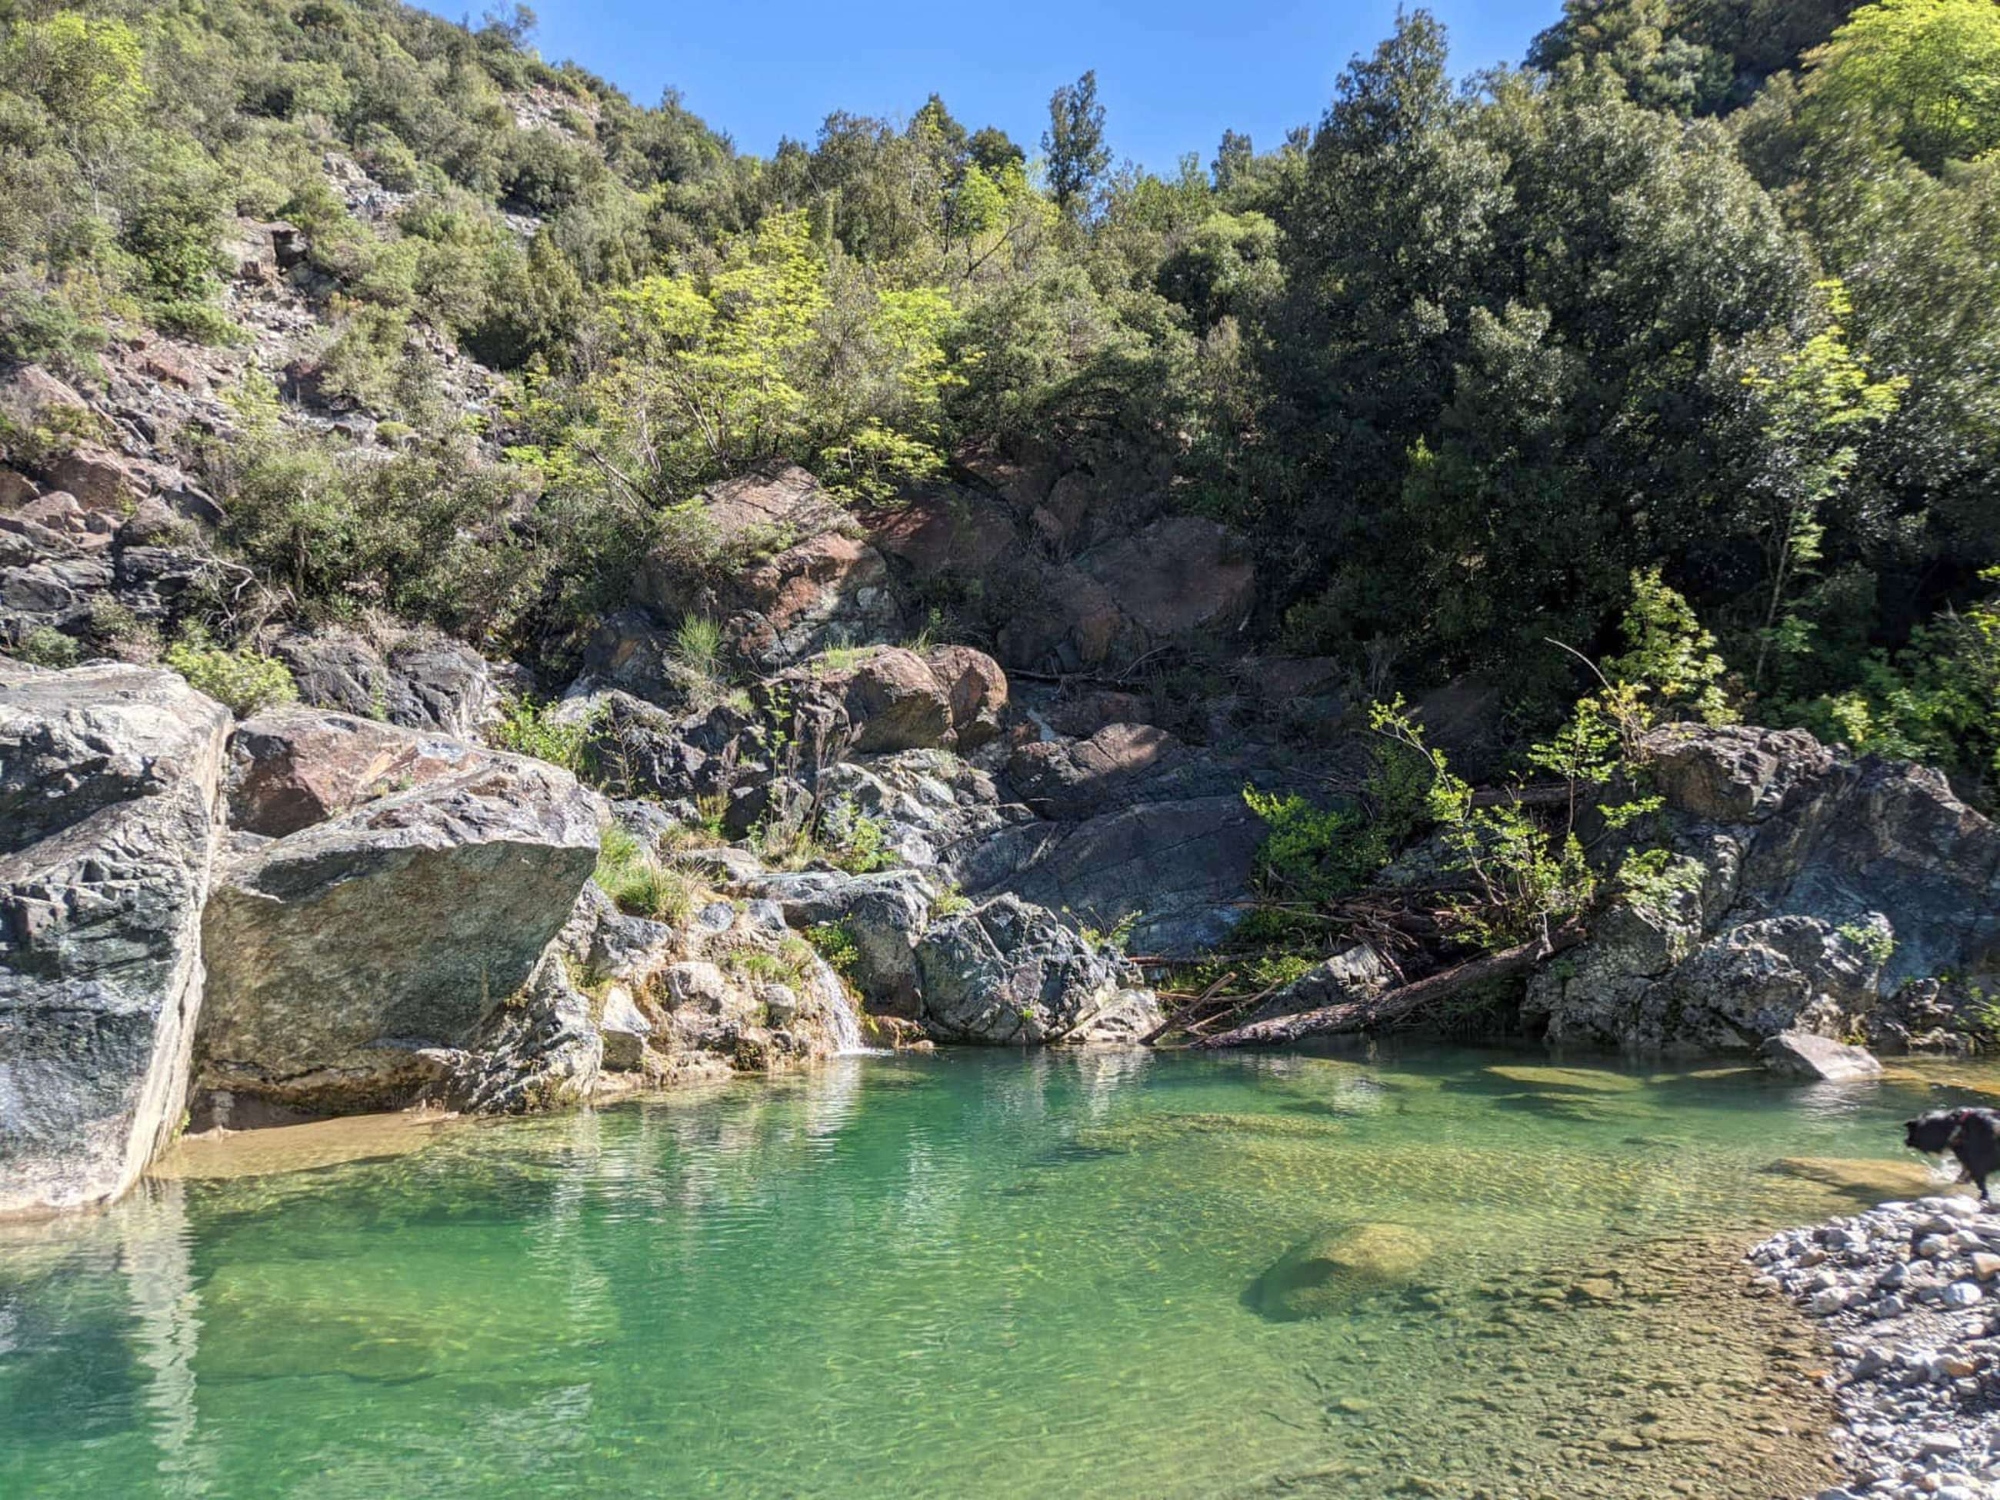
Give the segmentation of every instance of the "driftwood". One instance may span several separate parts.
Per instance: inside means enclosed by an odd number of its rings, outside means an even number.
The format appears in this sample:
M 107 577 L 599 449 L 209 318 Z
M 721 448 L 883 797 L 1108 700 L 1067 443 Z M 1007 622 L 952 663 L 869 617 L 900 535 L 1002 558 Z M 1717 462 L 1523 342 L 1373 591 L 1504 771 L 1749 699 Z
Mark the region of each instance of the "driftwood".
M 1289 1043 L 1313 1035 L 1359 1031 L 1404 1020 L 1441 999 L 1475 985 L 1521 973 L 1550 956 L 1582 942 L 1585 934 L 1583 923 L 1574 920 L 1533 941 L 1482 956 L 1421 979 L 1394 987 L 1370 999 L 1347 1002 L 1247 1025 L 1193 1042 L 1196 1049 Z

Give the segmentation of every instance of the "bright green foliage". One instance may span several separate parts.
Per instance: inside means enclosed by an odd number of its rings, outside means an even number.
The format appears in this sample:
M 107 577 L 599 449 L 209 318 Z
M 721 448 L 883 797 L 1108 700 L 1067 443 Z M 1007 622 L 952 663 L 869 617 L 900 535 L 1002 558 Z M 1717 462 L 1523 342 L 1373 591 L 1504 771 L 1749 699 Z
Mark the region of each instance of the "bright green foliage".
M 819 838 L 831 862 L 852 874 L 864 874 L 891 867 L 898 862 L 895 852 L 887 844 L 887 831 L 879 821 L 859 811 L 844 798 L 824 809 L 820 817 Z
M 1918 163 L 1935 172 L 1947 161 L 1973 158 L 2000 144 L 2000 10 L 1986 0 L 1881 0 L 1857 9 L 1826 46 L 1810 56 L 1802 90 L 1804 120 L 1819 129 L 1845 128 L 1860 120 L 1885 131 Z
M 1893 657 L 1877 652 L 1864 663 L 1858 685 L 1845 691 L 1825 696 L 1799 709 L 1809 726 L 1829 739 L 1840 739 L 1859 751 L 1926 760 L 1952 770 L 1975 800 L 1991 808 L 2000 797 L 2000 568 L 1983 575 L 1993 594 L 1961 613 L 1949 613 L 1913 632 L 1910 645 Z
M 147 91 L 142 76 L 143 53 L 137 35 L 120 19 L 95 20 L 75 11 L 58 11 L 46 20 L 17 22 L 0 58 L 0 73 L 9 87 L 33 99 L 94 186 L 107 169 L 106 155 L 118 138 L 135 124 Z
M 708 481 L 779 456 L 818 463 L 835 483 L 859 495 L 879 495 L 899 481 L 934 473 L 942 461 L 935 447 L 939 403 L 948 378 L 941 338 L 954 313 L 950 301 L 936 289 L 871 288 L 856 278 L 835 279 L 813 250 L 806 214 L 769 215 L 752 234 L 739 238 L 716 270 L 650 276 L 609 296 L 596 320 L 596 336 L 607 357 L 574 391 L 543 387 L 529 417 L 554 440 L 515 450 L 559 483 L 614 483 L 641 504 L 662 508 Z
M 538 703 L 525 697 L 506 702 L 500 720 L 487 731 L 490 741 L 500 749 L 550 762 L 578 775 L 583 771 L 590 742 L 597 728 L 596 716 L 580 716 L 557 720 L 553 715 L 554 704 Z
M 1614 682 L 1642 690 L 1655 712 L 1688 711 L 1711 726 L 1732 722 L 1734 716 L 1721 686 L 1727 667 L 1715 650 L 1715 637 L 1701 625 L 1684 597 L 1664 583 L 1657 567 L 1631 573 L 1632 596 L 1621 625 L 1628 651 L 1603 662 L 1604 673 Z
M 622 912 L 659 921 L 684 924 L 694 911 L 699 890 L 690 877 L 667 866 L 631 832 L 615 822 L 606 827 L 600 839 L 600 851 L 593 879 Z
M 1483 947 L 1497 947 L 1546 936 L 1555 926 L 1590 909 L 1599 885 L 1574 828 L 1574 811 L 1559 828 L 1546 828 L 1519 802 L 1478 805 L 1470 785 L 1449 771 L 1444 755 L 1431 747 L 1399 701 L 1372 707 L 1372 728 L 1426 761 L 1433 772 L 1427 803 L 1448 856 L 1448 866 L 1468 888 L 1446 894 L 1444 911 L 1449 926 L 1462 939 Z M 1545 761 L 1562 765 L 1574 751 L 1543 750 Z
M 31 665 L 59 669 L 75 666 L 82 658 L 82 648 L 77 640 L 49 626 L 41 625 L 29 630 L 11 652 L 20 660 Z
M 1765 556 L 1767 597 L 1752 679 L 1761 684 L 1769 651 L 1797 638 L 1784 613 L 1789 588 L 1824 560 L 1825 530 L 1821 514 L 1847 481 L 1857 461 L 1855 430 L 1884 420 L 1894 413 L 1907 379 L 1870 380 L 1864 362 L 1851 351 L 1840 322 L 1830 321 L 1804 343 L 1769 360 L 1755 358 L 1742 378 L 1757 411 L 1761 427 L 1748 484 L 1754 520 Z M 1822 283 L 1830 316 L 1837 320 L 1852 308 L 1839 282 Z
M 1383 868 L 1426 818 L 1437 772 L 1429 758 L 1385 735 L 1371 749 L 1371 767 L 1354 807 L 1320 809 L 1296 793 L 1268 793 L 1249 786 L 1242 792 L 1246 803 L 1269 829 L 1257 856 L 1260 885 L 1274 899 L 1313 902 L 1332 900 L 1358 889 Z
M 231 649 L 217 645 L 199 628 L 189 627 L 180 640 L 168 647 L 163 658 L 166 665 L 181 674 L 194 688 L 230 708 L 239 717 L 247 717 L 267 708 L 297 700 L 297 690 L 290 672 L 281 660 L 260 652 L 247 643 Z
M 850 929 L 843 923 L 820 923 L 805 929 L 803 936 L 820 957 L 846 981 L 852 984 L 860 963 L 860 952 Z

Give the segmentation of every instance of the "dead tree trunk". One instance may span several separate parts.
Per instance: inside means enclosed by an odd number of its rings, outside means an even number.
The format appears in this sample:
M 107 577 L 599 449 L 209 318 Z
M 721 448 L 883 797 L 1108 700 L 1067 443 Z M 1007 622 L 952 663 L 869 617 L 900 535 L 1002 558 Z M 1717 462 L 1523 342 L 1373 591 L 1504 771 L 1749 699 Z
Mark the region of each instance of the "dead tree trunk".
M 1522 973 L 1553 954 L 1580 943 L 1586 934 L 1582 922 L 1573 920 L 1541 938 L 1476 958 L 1416 981 L 1398 986 L 1367 1000 L 1350 1001 L 1248 1025 L 1191 1043 L 1197 1049 L 1290 1043 L 1312 1035 L 1360 1031 L 1405 1020 L 1443 998 L 1476 985 Z

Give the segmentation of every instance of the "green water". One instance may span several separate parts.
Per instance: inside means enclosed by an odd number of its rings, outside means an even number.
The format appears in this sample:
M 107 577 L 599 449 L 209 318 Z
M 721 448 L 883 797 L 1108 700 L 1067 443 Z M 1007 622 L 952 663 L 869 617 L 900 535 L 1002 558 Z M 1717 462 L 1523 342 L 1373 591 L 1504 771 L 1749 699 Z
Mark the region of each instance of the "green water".
M 1778 1157 L 1908 1159 L 1891 1122 L 1982 1081 L 1969 1072 L 1848 1089 L 1780 1087 L 1759 1077 L 1600 1073 L 1510 1077 L 1492 1069 L 1547 1059 L 1417 1048 L 1372 1060 L 987 1054 L 847 1060 L 814 1075 L 553 1118 L 450 1129 L 416 1154 L 279 1175 L 151 1183 L 109 1214 L 0 1231 L 0 1496 L 660 1496 L 1773 1495 L 1794 1481 L 1809 1428 L 1772 1365 L 1772 1311 L 1744 1301 L 1729 1255 L 1760 1230 L 1843 1206 L 1829 1188 L 1764 1170 Z M 1326 1318 L 1276 1321 L 1250 1295 L 1258 1275 L 1304 1237 L 1363 1221 L 1412 1230 L 1433 1252 L 1407 1283 L 1358 1291 Z

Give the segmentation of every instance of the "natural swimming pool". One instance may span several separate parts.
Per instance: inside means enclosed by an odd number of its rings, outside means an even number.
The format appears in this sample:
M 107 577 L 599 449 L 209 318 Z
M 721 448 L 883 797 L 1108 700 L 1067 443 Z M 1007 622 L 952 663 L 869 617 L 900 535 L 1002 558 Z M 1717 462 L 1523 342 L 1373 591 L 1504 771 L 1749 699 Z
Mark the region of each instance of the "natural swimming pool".
M 0 1495 L 13 1496 L 1024 1496 L 1745 1495 L 1808 1493 L 1823 1476 L 1811 1337 L 1782 1307 L 1746 1298 L 1734 1256 L 1765 1228 L 1830 1214 L 1860 1200 L 1813 1178 L 1859 1178 L 1863 1198 L 1918 1181 L 1894 1121 L 2000 1084 L 2000 1068 L 1905 1069 L 1866 1087 L 1784 1086 L 1748 1070 L 1555 1067 L 1543 1056 L 1410 1045 L 1360 1057 L 977 1053 L 843 1060 L 813 1075 L 632 1102 L 590 1114 L 447 1126 L 335 1125 L 296 1150 L 362 1158 L 288 1172 L 280 1137 L 192 1148 L 175 1176 L 89 1219 L 0 1227 Z M 1360 1230 L 1390 1235 L 1401 1261 L 1291 1319 L 1265 1273 L 1297 1245 Z M 1781 1159 L 1888 1164 L 1776 1170 Z

